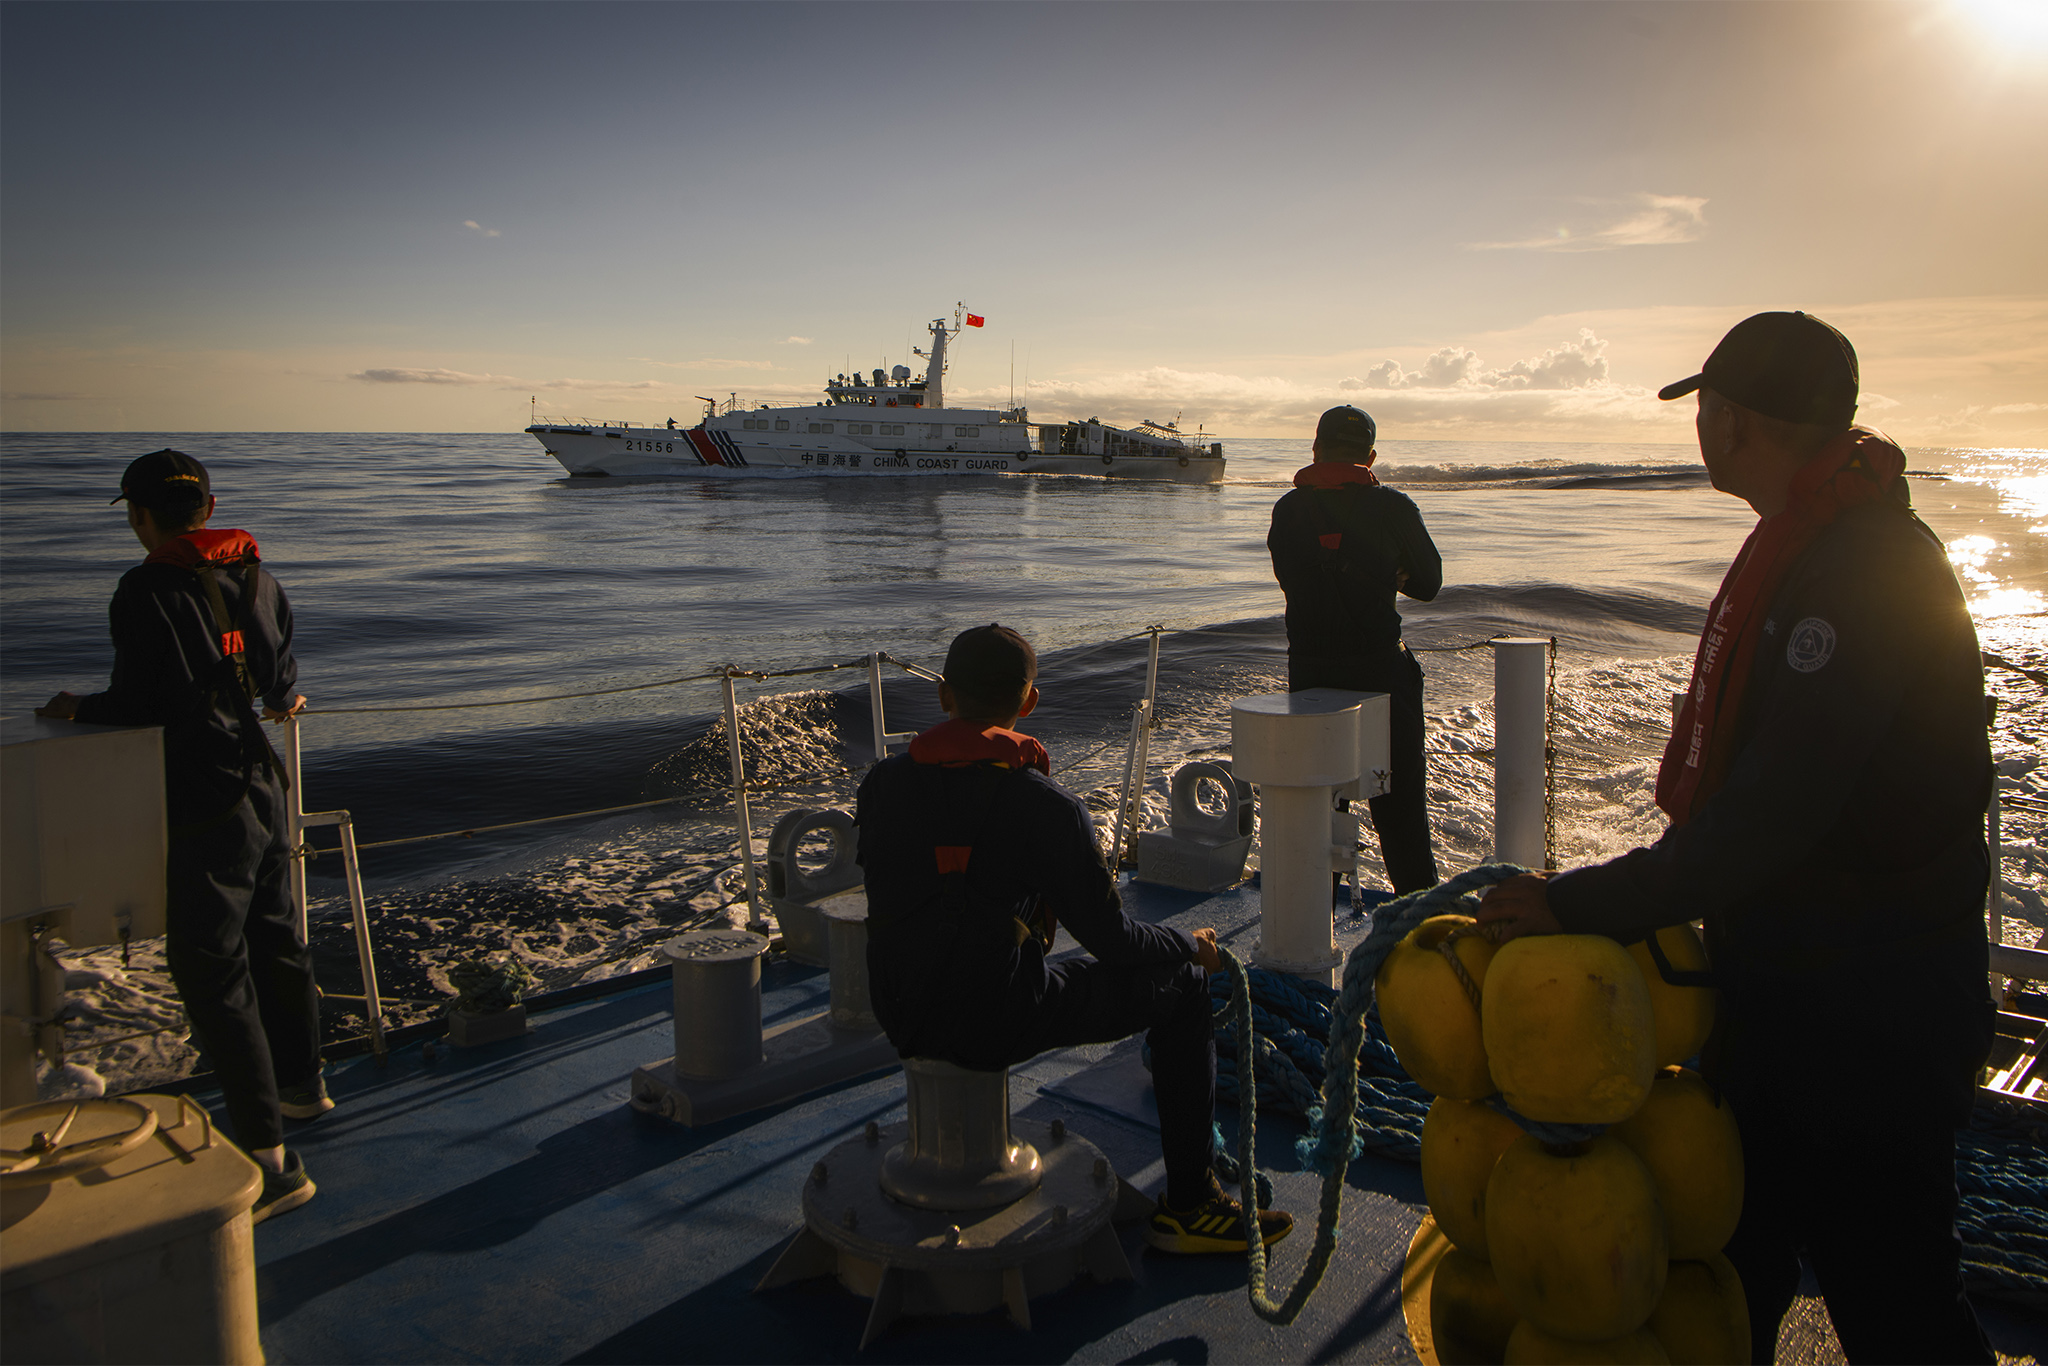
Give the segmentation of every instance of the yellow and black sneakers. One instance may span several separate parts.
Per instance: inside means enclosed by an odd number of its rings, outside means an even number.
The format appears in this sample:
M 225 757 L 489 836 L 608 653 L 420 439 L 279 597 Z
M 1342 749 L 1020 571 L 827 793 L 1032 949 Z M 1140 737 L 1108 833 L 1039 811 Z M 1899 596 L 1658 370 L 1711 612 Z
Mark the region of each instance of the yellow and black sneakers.
M 1178 1209 L 1162 1196 L 1147 1223 L 1145 1238 L 1152 1247 L 1169 1253 L 1190 1254 L 1244 1254 L 1248 1248 L 1240 1202 L 1227 1196 L 1212 1174 L 1208 1195 L 1192 1209 Z M 1286 1236 L 1293 1227 L 1292 1215 L 1276 1210 L 1257 1211 L 1261 1242 L 1269 1247 Z

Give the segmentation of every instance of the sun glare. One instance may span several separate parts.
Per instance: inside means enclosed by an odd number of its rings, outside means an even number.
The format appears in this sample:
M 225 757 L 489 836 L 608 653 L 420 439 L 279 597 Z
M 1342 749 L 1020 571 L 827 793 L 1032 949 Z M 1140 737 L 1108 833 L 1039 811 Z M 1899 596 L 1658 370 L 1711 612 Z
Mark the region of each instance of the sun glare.
M 1969 23 L 1994 41 L 2037 51 L 2048 51 L 2048 4 L 2040 0 L 1949 0 L 1950 6 Z

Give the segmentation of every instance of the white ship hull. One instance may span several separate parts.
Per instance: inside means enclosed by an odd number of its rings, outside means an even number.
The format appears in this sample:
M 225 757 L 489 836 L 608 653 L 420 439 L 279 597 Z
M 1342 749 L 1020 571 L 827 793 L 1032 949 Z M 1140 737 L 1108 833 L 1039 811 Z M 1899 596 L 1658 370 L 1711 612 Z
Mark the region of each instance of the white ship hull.
M 997 436 L 956 439 L 944 446 L 869 444 L 870 438 L 815 434 L 735 432 L 708 426 L 679 430 L 620 426 L 541 423 L 527 429 L 572 477 L 688 476 L 705 478 L 882 477 L 1008 474 L 1082 476 L 1194 483 L 1220 482 L 1224 474 L 1225 458 L 1190 447 L 1177 453 L 1105 450 L 1100 453 L 1047 451 L 1027 423 L 962 424 L 998 428 Z

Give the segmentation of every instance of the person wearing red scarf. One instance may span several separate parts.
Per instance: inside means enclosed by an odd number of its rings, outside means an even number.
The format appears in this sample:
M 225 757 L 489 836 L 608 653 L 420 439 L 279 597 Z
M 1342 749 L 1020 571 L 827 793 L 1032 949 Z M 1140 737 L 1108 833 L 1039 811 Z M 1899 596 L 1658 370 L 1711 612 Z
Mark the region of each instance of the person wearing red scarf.
M 1274 507 L 1267 543 L 1275 575 L 1285 595 L 1289 691 L 1324 687 L 1389 695 L 1390 772 L 1387 792 L 1369 800 L 1368 808 L 1389 881 L 1397 894 L 1426 889 L 1438 883 L 1426 799 L 1423 673 L 1403 641 L 1396 593 L 1420 601 L 1432 601 L 1442 587 L 1442 559 L 1413 500 L 1381 482 L 1371 468 L 1376 458 L 1376 423 L 1358 407 L 1339 406 L 1320 416 L 1310 464 L 1295 473 L 1293 487 Z
M 1134 920 L 1125 913 L 1085 804 L 1050 778 L 1047 750 L 1014 726 L 1038 704 L 1036 654 L 1021 634 L 993 623 L 960 633 L 949 647 L 938 696 L 950 720 L 915 736 L 908 753 L 881 759 L 862 782 L 857 796 L 858 856 L 866 877 L 871 997 L 876 1015 L 898 1053 L 987 1070 L 1006 1068 L 1051 1049 L 1117 1041 L 1143 1031 L 1148 1039 L 1167 1187 L 1145 1231 L 1152 1247 L 1175 1253 L 1245 1253 L 1242 1210 L 1221 1188 L 1211 1168 L 1216 1057 L 1207 976 L 1220 967 L 1214 929 L 1183 930 Z M 1263 1243 L 1275 1243 L 1292 1228 L 1287 1214 L 1265 1209 L 1257 1214 Z M 1053 955 L 1054 934 L 1063 926 L 1090 956 Z
M 1719 993 L 1716 1023 L 1700 1065 L 1731 1102 L 1741 1132 L 1746 1173 L 1742 1221 L 1725 1252 L 1744 1281 L 1755 1361 L 1769 1361 L 1807 1258 L 1849 1361 L 1989 1362 L 1994 1359 L 1964 1293 L 1955 1223 L 1954 1129 L 1967 1121 L 1993 1029 L 1983 911 L 1989 869 L 1983 820 L 1992 781 L 1981 659 L 1972 621 L 1942 544 L 1911 511 L 1901 448 L 1873 429 L 1852 425 L 1860 384 L 1854 350 L 1838 331 L 1805 313 L 1761 313 L 1735 326 L 1696 375 L 1660 391 L 1666 400 L 1698 392 L 1697 440 L 1714 488 L 1747 501 L 1760 516 L 1714 597 L 1655 788 L 1670 825 L 1658 842 L 1597 866 L 1509 880 L 1486 896 L 1479 917 L 1501 941 L 1530 933 L 1602 933 L 1629 942 L 1668 924 L 1701 921 Z
M 115 502 L 127 501 L 128 523 L 148 557 L 122 577 L 108 613 L 116 656 L 108 689 L 83 697 L 62 691 L 36 713 L 47 718 L 100 724 L 162 727 L 168 827 L 166 958 L 197 1043 L 217 1076 L 236 1138 L 264 1170 L 264 1185 L 253 1212 L 256 1221 L 302 1206 L 316 1191 L 297 1153 L 283 1147 L 283 1118 L 312 1118 L 332 1107 L 320 1075 L 318 997 L 311 956 L 300 937 L 290 894 L 283 772 L 257 718 L 281 721 L 301 711 L 289 605 L 278 583 L 260 565 L 256 543 L 246 531 L 207 529 L 215 504 L 204 464 L 168 448 L 140 457 L 126 467 Z

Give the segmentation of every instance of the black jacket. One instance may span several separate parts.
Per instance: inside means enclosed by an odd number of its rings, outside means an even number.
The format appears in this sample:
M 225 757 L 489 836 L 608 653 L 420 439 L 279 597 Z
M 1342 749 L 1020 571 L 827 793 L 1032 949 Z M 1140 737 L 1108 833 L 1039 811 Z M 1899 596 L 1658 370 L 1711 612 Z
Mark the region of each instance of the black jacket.
M 1288 492 L 1275 505 L 1267 542 L 1276 576 L 1284 592 L 1290 654 L 1339 659 L 1382 654 L 1401 642 L 1401 619 L 1396 606 L 1396 576 L 1405 570 L 1409 577 L 1398 591 L 1418 601 L 1431 601 L 1442 587 L 1442 561 L 1413 500 L 1392 487 L 1358 483 L 1327 489 L 1301 487 Z
M 1547 899 L 1565 929 L 1633 940 L 1654 927 L 1700 918 L 1723 993 L 1723 1021 L 1751 1017 L 1773 1056 L 1784 1056 L 1790 1037 L 1880 1001 L 1888 1024 L 1944 1069 L 1962 1066 L 1988 1046 L 1983 909 L 1989 867 L 1983 821 L 1992 779 L 1981 658 L 1971 618 L 1941 542 L 1900 503 L 1869 503 L 1843 512 L 1795 564 L 1771 602 L 1737 730 L 1738 750 L 1724 785 L 1701 805 L 1694 819 L 1645 848 L 1550 879 Z
M 201 532 L 181 537 L 123 576 L 108 610 L 116 658 L 107 690 L 80 698 L 75 719 L 90 723 L 163 726 L 168 818 L 173 828 L 212 818 L 237 803 L 252 778 L 263 780 L 269 750 L 255 719 L 261 707 L 287 708 L 297 683 L 290 608 L 282 589 L 268 572 L 241 557 L 254 554 L 254 542 L 241 532 Z M 167 560 L 208 558 L 233 566 L 215 572 L 229 618 L 242 633 L 243 655 L 258 696 L 252 703 L 242 697 L 197 570 Z
M 1193 938 L 1178 929 L 1134 921 L 1124 913 L 1085 804 L 1038 771 L 987 764 L 939 765 L 899 755 L 876 764 L 858 791 L 859 860 L 866 873 L 871 991 L 876 1014 L 899 1052 L 992 1067 L 1009 1063 L 1012 1026 L 1027 1021 L 1048 990 L 1044 947 L 1034 931 L 1049 913 L 1098 959 L 1112 964 L 1175 964 L 1197 958 Z M 936 848 L 970 849 L 965 873 L 941 874 Z

